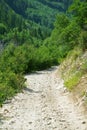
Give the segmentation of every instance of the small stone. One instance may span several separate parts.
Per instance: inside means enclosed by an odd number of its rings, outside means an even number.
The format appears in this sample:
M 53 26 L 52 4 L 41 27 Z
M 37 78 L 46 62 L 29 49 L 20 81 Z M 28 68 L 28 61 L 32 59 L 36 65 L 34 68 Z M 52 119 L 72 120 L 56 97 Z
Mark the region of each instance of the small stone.
M 51 122 L 48 122 L 47 125 L 51 125 Z
M 32 124 L 32 122 L 29 122 L 29 124 Z
M 62 120 L 58 120 L 61 122 L 65 122 L 65 120 L 63 118 Z
M 8 109 L 4 109 L 4 111 L 5 113 L 9 113 L 9 110 Z
M 40 119 L 36 120 L 39 122 L 40 122 Z
M 45 103 L 44 108 L 47 108 L 47 104 L 46 105 Z
M 14 124 L 15 122 L 16 121 L 11 121 L 11 124 Z
M 43 98 L 47 97 L 45 95 L 41 95 L 42 99 Z
M 53 129 L 56 129 L 57 127 L 58 126 L 54 126 Z
M 52 120 L 52 118 L 48 118 L 48 120 Z
M 45 112 L 45 108 L 44 110 L 43 108 L 42 113 Z
M 85 120 L 84 122 L 83 120 L 82 124 L 86 124 Z
M 44 117 L 43 120 L 44 120 L 48 117 Z

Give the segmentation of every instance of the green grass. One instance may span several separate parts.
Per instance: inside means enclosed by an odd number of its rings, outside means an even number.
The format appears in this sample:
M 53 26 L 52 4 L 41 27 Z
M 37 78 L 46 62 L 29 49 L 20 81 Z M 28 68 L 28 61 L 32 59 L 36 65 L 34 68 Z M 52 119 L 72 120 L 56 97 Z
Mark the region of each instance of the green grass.
M 83 73 L 79 72 L 77 73 L 71 77 L 66 81 L 65 81 L 64 85 L 65 83 L 65 85 L 68 89 L 69 90 L 71 91 L 73 88 L 74 90 L 74 88 L 79 82 L 81 78 L 82 74 Z

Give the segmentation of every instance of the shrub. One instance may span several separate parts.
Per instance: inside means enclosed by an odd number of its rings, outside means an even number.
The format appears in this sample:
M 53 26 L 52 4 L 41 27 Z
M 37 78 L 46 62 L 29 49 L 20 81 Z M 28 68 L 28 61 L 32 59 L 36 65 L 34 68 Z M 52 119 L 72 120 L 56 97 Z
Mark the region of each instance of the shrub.
M 0 72 L 0 104 L 1 104 L 7 99 L 8 99 L 16 94 L 16 93 L 21 91 L 21 90 L 25 85 L 24 84 L 25 80 L 23 76 L 20 74 L 16 74 L 11 71 L 6 70 L 8 71 L 4 72 Z
M 0 23 L 0 34 L 4 34 L 7 30 L 7 27 L 2 23 Z
M 80 46 L 83 50 L 83 51 L 87 49 L 87 31 L 82 31 L 79 38 L 78 37 Z

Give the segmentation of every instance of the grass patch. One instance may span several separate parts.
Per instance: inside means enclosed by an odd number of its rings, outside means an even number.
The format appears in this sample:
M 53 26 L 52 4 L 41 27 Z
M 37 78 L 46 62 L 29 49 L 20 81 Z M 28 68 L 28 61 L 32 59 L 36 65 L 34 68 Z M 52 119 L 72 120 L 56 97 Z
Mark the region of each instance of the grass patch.
M 87 72 L 87 60 L 82 64 L 81 69 L 84 74 Z
M 83 73 L 79 72 L 77 73 L 71 77 L 66 81 L 64 82 L 66 83 L 64 83 L 67 88 L 69 89 L 67 90 L 71 90 L 74 89 L 74 88 L 79 82 L 81 78 L 82 74 Z
M 82 49 L 78 47 L 75 47 L 73 50 L 68 53 L 67 58 L 69 58 L 67 59 L 72 58 L 72 61 L 77 59 L 79 55 L 80 57 L 82 54 Z

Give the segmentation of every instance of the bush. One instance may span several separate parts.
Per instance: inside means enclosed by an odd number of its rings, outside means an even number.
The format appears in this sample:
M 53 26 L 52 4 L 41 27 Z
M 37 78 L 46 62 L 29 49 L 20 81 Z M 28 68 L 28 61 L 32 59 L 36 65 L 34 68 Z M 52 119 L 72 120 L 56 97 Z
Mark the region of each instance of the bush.
M 78 37 L 80 46 L 83 50 L 83 51 L 87 49 L 87 31 L 82 31 L 79 38 Z
M 2 23 L 0 23 L 0 34 L 5 34 L 3 33 L 7 32 L 7 27 Z
M 0 104 L 1 104 L 7 99 L 8 99 L 16 94 L 16 93 L 21 91 L 21 90 L 25 85 L 24 84 L 25 80 L 23 76 L 20 74 L 16 74 L 11 71 L 7 71 L 5 72 L 0 72 Z

